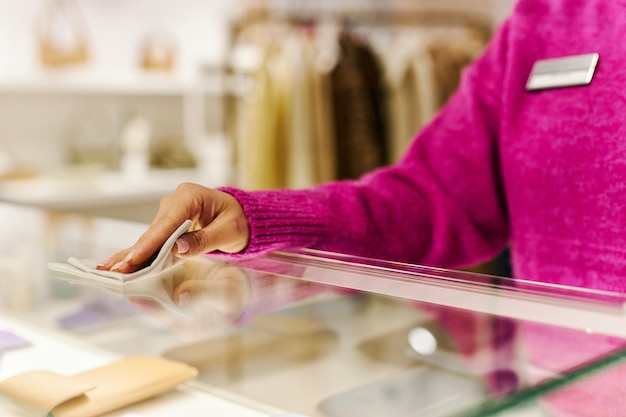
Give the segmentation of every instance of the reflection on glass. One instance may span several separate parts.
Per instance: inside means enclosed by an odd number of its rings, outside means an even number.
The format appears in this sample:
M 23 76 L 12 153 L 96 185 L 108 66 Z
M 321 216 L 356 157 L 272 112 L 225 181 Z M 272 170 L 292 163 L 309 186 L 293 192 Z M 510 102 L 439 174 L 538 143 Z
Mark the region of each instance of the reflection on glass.
M 431 332 L 427 329 L 421 326 L 417 326 L 409 331 L 407 336 L 409 344 L 413 350 L 417 353 L 421 355 L 430 355 L 434 353 L 437 349 L 437 341 Z
M 88 280 L 84 278 L 65 276 L 61 279 L 67 280 L 74 284 L 88 285 L 108 293 L 124 297 L 145 312 L 157 318 L 179 333 L 183 339 L 196 339 L 209 335 L 226 325 L 231 323 L 245 311 L 250 298 L 250 284 L 246 275 L 238 268 L 197 258 L 192 259 L 158 274 L 144 276 L 125 283 Z
M 626 380 L 624 338 L 600 332 L 593 315 L 619 305 L 618 297 L 594 293 L 586 300 L 586 293 L 566 288 L 539 285 L 414 266 L 381 267 L 382 263 L 361 264 L 343 260 L 294 258 L 280 254 L 226 264 L 202 257 L 191 259 L 166 274 L 104 289 L 122 296 L 163 323 L 179 337 L 159 354 L 195 366 L 200 372 L 198 381 L 272 406 L 313 417 L 506 416 L 512 410 L 539 416 L 548 415 L 585 417 L 626 415 L 626 407 L 613 399 L 625 397 L 621 381 Z M 560 326 L 568 317 L 544 317 L 545 311 L 590 319 L 588 326 L 578 322 Z M 548 301 L 537 304 L 534 297 Z M 610 313 L 600 316 L 610 320 Z
M 188 318 L 177 317 L 167 308 L 154 309 L 154 304 L 141 303 L 139 297 L 132 297 L 133 302 L 138 302 L 152 314 L 157 315 L 183 336 L 184 343 L 162 353 L 166 357 L 188 363 L 201 371 L 200 379 L 215 385 L 225 385 L 243 382 L 247 378 L 257 378 L 295 365 L 317 360 L 331 352 L 337 345 L 337 334 L 315 318 L 273 313 L 297 301 L 328 292 L 328 287 L 268 274 L 251 278 L 243 269 L 203 259 L 185 261 L 185 281 L 169 282 L 173 300 L 179 299 L 177 306 Z M 238 327 L 220 333 L 215 330 L 227 323 L 234 324 Z

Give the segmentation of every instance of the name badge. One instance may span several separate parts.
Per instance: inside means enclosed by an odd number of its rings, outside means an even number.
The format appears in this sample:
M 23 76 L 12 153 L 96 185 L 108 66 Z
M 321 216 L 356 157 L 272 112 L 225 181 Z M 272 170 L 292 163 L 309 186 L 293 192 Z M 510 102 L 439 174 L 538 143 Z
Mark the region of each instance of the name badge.
M 599 54 L 595 53 L 552 59 L 539 60 L 534 65 L 527 83 L 526 90 L 530 91 L 587 85 L 591 83 L 599 60 Z

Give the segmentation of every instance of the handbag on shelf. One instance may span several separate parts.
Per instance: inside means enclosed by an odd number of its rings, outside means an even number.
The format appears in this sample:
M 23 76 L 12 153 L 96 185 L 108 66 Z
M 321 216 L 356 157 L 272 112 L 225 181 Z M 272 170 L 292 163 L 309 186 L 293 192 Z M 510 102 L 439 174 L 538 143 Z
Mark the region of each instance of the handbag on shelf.
M 46 0 L 40 18 L 37 23 L 37 31 L 41 63 L 45 66 L 54 68 L 65 67 L 70 65 L 86 63 L 89 59 L 86 23 L 77 4 L 72 0 Z
M 153 71 L 170 72 L 174 69 L 176 51 L 174 38 L 164 33 L 150 33 L 145 35 L 140 46 L 141 68 L 147 71 Z

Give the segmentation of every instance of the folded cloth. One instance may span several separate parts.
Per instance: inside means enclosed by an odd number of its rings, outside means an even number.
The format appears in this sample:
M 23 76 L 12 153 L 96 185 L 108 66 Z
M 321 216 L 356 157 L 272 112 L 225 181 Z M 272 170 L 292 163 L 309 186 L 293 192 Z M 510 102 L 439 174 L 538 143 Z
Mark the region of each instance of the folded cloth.
M 52 271 L 52 276 L 59 278 L 75 280 L 77 278 L 114 284 L 123 284 L 141 278 L 159 275 L 183 262 L 183 259 L 174 256 L 171 251 L 177 239 L 189 230 L 192 224 L 191 220 L 186 220 L 165 242 L 159 251 L 154 261 L 144 268 L 132 273 L 124 273 L 97 269 L 98 261 L 87 259 L 78 259 L 74 257 L 70 257 L 66 263 L 48 263 L 48 269 Z

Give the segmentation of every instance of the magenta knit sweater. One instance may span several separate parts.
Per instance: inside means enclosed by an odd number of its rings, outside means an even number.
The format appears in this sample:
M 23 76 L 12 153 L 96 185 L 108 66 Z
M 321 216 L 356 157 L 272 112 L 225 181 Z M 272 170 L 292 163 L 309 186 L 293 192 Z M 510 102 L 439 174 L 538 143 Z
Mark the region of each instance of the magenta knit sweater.
M 378 258 L 445 267 L 468 265 L 488 260 L 510 243 L 515 277 L 621 291 L 626 291 L 626 205 L 626 0 L 520 0 L 510 18 L 502 25 L 485 53 L 464 73 L 460 89 L 430 124 L 419 132 L 404 158 L 397 164 L 373 172 L 356 181 L 333 182 L 313 189 L 246 192 L 231 188 L 222 189 L 234 195 L 243 206 L 251 224 L 251 242 L 244 255 L 289 247 L 308 247 Z M 601 58 L 592 85 L 528 93 L 524 88 L 533 64 L 539 59 L 569 56 L 597 52 Z

